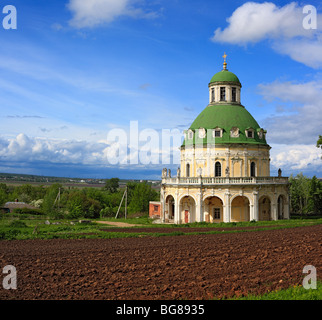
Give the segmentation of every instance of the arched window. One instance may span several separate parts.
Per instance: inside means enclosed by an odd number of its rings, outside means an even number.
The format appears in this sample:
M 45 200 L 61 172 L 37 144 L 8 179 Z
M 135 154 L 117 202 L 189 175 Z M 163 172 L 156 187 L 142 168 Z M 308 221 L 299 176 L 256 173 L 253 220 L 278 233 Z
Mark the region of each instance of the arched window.
M 190 177 L 190 164 L 187 164 L 186 167 L 186 177 Z
M 188 137 L 189 141 L 191 139 L 193 139 L 193 131 L 189 129 L 188 132 Z
M 221 177 L 221 164 L 220 162 L 216 162 L 215 165 L 215 177 Z
M 236 102 L 237 100 L 237 99 L 236 96 L 237 98 L 236 93 L 236 87 L 232 87 L 232 102 Z
M 226 88 L 224 87 L 220 87 L 220 101 L 226 101 Z
M 250 173 L 251 177 L 255 177 L 256 175 L 256 166 L 255 162 L 251 162 Z

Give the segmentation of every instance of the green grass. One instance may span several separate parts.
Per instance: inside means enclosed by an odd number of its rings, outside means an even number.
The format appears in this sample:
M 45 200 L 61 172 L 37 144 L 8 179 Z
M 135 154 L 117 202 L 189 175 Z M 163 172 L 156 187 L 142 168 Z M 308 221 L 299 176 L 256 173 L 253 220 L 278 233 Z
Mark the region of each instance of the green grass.
M 223 223 L 225 222 L 217 223 L 197 222 L 184 225 L 178 225 L 176 226 L 195 227 L 206 227 L 221 228 L 226 227 L 224 228 L 235 227 L 248 227 L 279 226 L 301 226 L 318 224 L 322 224 L 322 218 L 318 218 L 320 219 L 292 219 L 288 220 L 268 221 L 255 221 L 239 222 L 235 222 Z
M 243 297 L 234 297 L 229 300 L 322 300 L 322 282 L 317 281 L 317 289 L 306 289 L 301 286 L 289 287 L 291 288 L 266 293 L 262 295 L 250 295 Z
M 219 223 L 217 224 L 204 222 L 181 225 L 175 225 L 153 224 L 151 219 L 147 217 L 143 217 L 126 219 L 117 219 L 113 218 L 105 219 L 98 219 L 98 220 L 123 222 L 140 225 L 140 227 L 131 227 L 131 232 L 118 232 L 118 227 L 113 227 L 113 232 L 108 232 L 103 230 L 111 227 L 106 225 L 96 223 L 94 219 L 91 224 L 83 224 L 79 223 L 71 224 L 70 220 L 63 219 L 59 220 L 50 220 L 50 225 L 45 224 L 47 217 L 31 216 L 18 216 L 2 215 L 0 219 L 0 240 L 40 239 L 52 239 L 56 238 L 69 239 L 96 238 L 100 239 L 132 237 L 143 237 L 178 236 L 187 234 L 191 235 L 202 234 L 209 234 L 258 231 L 305 226 L 318 224 L 322 224 L 322 219 L 297 219 L 273 221 Z M 151 232 L 155 227 L 170 228 L 172 232 Z M 178 231 L 178 227 L 186 229 L 198 227 L 199 231 L 187 233 L 182 230 Z M 235 230 L 234 227 L 255 227 L 251 229 Z M 147 232 L 137 232 L 136 228 L 147 228 Z M 224 233 L 219 229 L 225 227 Z M 206 227 L 211 229 L 211 231 L 203 229 Z
M 118 219 L 112 218 L 106 218 L 96 219 L 99 221 L 106 221 L 119 222 L 123 222 L 131 224 L 139 224 L 143 226 L 145 225 L 148 226 L 153 226 L 153 220 L 147 216 L 143 216 L 139 217 L 133 218 L 130 217 L 126 219 L 124 218 L 116 218 Z
M 97 219 L 102 221 L 123 222 L 131 224 L 137 224 L 142 225 L 139 227 L 147 227 L 180 228 L 217 228 L 243 227 L 247 227 L 280 226 L 301 226 L 318 224 L 322 224 L 322 218 L 302 219 L 279 220 L 277 221 L 257 221 L 241 222 L 219 223 L 197 222 L 185 224 L 154 224 L 152 219 L 147 216 L 142 217 L 134 218 L 117 218 L 119 219 L 111 218 L 107 218 Z

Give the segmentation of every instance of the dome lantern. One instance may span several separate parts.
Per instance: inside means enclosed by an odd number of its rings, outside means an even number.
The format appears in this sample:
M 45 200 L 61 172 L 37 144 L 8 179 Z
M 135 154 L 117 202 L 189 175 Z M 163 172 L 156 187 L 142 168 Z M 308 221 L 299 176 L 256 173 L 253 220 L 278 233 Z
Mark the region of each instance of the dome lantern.
M 242 86 L 237 76 L 233 72 L 228 71 L 226 59 L 227 57 L 226 52 L 223 56 L 224 60 L 223 66 L 223 70 L 215 74 L 212 78 L 209 84 L 209 104 L 224 104 L 222 103 L 241 104 L 240 93 Z

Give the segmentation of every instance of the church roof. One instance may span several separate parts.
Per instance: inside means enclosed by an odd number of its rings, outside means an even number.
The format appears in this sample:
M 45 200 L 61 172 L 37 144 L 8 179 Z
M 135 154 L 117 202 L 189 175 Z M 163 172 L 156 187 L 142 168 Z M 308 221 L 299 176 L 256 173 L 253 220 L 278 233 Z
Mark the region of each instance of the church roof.
M 212 78 L 210 82 L 210 84 L 216 82 L 235 82 L 241 85 L 240 81 L 237 76 L 233 73 L 227 70 L 223 69 L 223 70 L 215 74 Z
M 191 125 L 188 131 L 190 130 L 194 131 L 193 139 L 185 139 L 182 145 L 204 144 L 208 143 L 229 144 L 237 143 L 258 144 L 267 145 L 264 133 L 266 133 L 248 111 L 241 105 L 214 105 L 210 104 L 203 110 Z M 222 133 L 221 137 L 214 137 L 211 129 L 221 129 Z M 204 137 L 200 138 L 197 129 L 204 129 L 207 131 Z M 238 136 L 232 137 L 231 132 L 234 128 L 238 128 Z M 253 130 L 254 134 L 252 138 L 248 137 L 246 131 L 248 130 Z M 260 136 L 261 130 L 263 134 Z
M 240 103 L 240 99 L 236 101 L 236 95 L 233 103 L 230 95 L 227 100 L 226 91 L 224 91 L 224 96 L 223 100 L 213 100 L 198 116 L 187 131 L 185 131 L 186 136 L 182 146 L 185 146 L 198 144 L 202 145 L 211 143 L 220 144 L 234 144 L 267 145 L 266 138 L 266 131 L 262 129 L 250 113 Z M 209 87 L 214 91 L 213 87 L 219 87 L 226 82 L 224 89 L 238 85 L 241 87 L 241 83 L 236 75 L 227 69 L 226 52 L 224 56 L 223 70 L 215 74 L 210 81 Z

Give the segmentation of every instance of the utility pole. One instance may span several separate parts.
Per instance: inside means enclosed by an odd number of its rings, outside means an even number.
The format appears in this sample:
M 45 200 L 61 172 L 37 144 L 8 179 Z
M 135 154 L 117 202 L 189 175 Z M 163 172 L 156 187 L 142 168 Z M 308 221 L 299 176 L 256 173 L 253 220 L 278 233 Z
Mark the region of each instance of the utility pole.
M 127 184 L 126 186 L 126 191 L 125 189 L 126 194 L 125 207 L 125 219 L 127 219 Z
M 126 196 L 125 211 L 125 218 L 126 220 L 127 212 L 127 187 L 126 185 L 125 191 L 124 193 L 121 201 L 116 215 L 115 218 L 117 218 L 122 204 L 125 196 Z
M 59 188 L 59 190 L 55 200 L 53 206 L 54 207 L 58 199 L 58 206 L 60 201 L 61 188 Z

